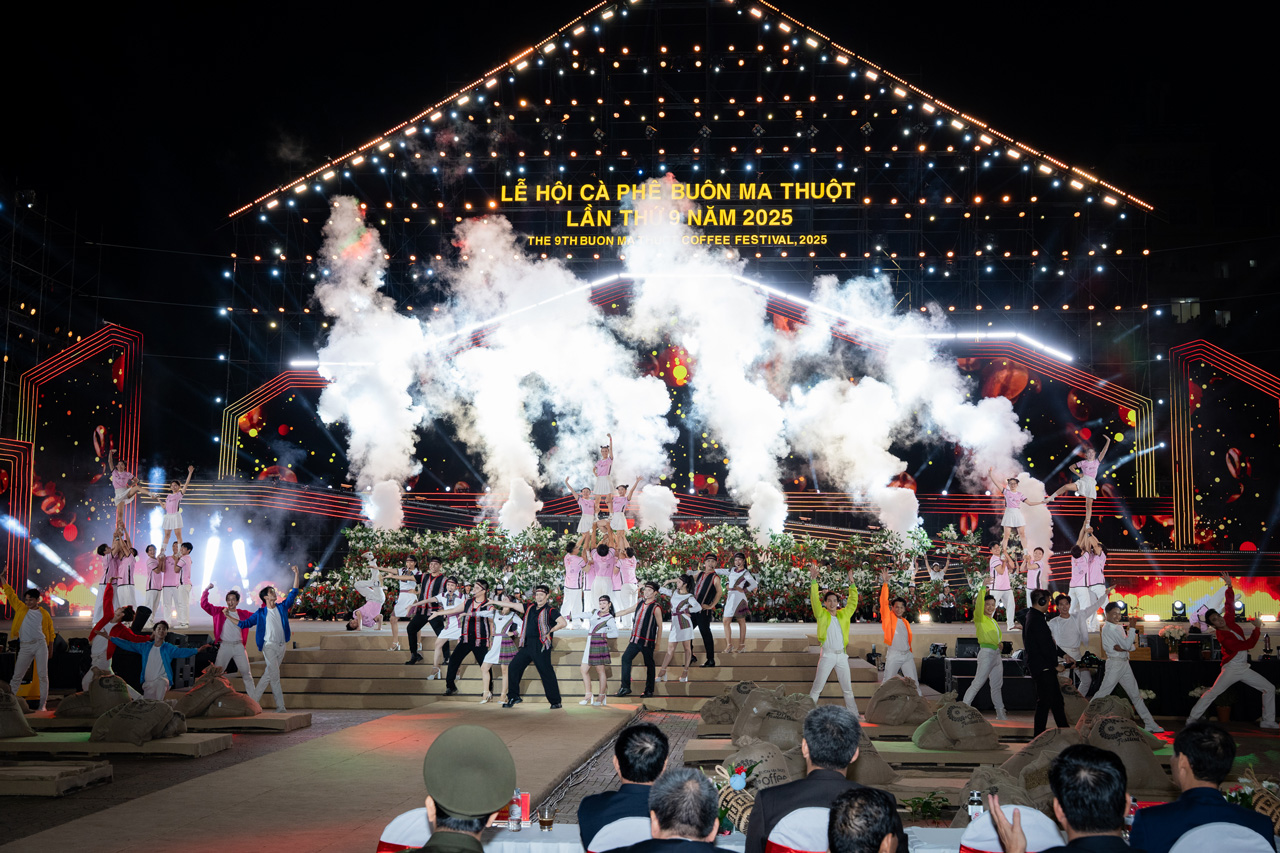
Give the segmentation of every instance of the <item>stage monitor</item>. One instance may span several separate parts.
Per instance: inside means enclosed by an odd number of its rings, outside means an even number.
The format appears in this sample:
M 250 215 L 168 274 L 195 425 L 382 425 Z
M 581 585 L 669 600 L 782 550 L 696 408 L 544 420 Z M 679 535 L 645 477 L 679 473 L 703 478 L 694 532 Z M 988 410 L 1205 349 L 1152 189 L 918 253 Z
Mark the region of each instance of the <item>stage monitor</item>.
M 955 656 L 959 658 L 977 658 L 980 646 L 976 637 L 967 638 L 961 637 L 956 639 L 955 652 Z

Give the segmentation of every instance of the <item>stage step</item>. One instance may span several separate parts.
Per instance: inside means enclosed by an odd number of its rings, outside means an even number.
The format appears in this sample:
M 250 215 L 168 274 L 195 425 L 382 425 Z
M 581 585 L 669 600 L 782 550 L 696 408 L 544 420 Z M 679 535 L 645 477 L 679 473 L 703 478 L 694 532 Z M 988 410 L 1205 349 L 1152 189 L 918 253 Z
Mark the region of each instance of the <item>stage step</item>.
M 405 664 L 410 654 L 405 645 L 403 651 L 388 651 L 385 645 L 377 649 L 351 650 L 288 649 L 285 663 L 390 665 Z M 717 653 L 717 663 L 722 665 L 768 669 L 776 667 L 803 667 L 812 671 L 816 664 L 818 655 L 808 652 L 748 652 L 731 654 Z M 580 665 L 584 647 L 565 648 L 558 639 L 552 651 L 552 663 Z M 860 670 L 852 660 L 854 681 L 869 677 L 872 670 L 869 666 Z M 417 666 L 429 666 L 434 651 L 429 647 L 421 652 L 426 660 Z M 699 667 L 704 657 L 702 649 L 698 645 L 693 652 L 698 659 L 695 668 Z M 620 663 L 623 647 L 612 650 L 612 657 L 615 663 Z M 251 660 L 261 661 L 262 657 L 255 649 L 250 656 Z M 665 644 L 656 656 L 660 662 L 665 653 Z M 683 652 L 678 652 L 674 660 L 683 660 Z
M 384 631 L 380 633 L 366 632 L 355 632 L 321 635 L 319 648 L 323 650 L 385 650 L 390 641 L 390 632 Z M 749 637 L 746 641 L 747 653 L 770 652 L 806 652 L 812 643 L 803 638 L 767 638 L 753 639 Z M 555 648 L 582 651 L 588 642 L 586 632 L 579 630 L 567 630 L 555 633 Z M 419 637 L 420 646 L 433 650 L 436 637 L 428 630 L 424 630 Z M 627 635 L 609 640 L 610 646 L 616 651 L 624 651 L 628 643 Z M 717 643 L 723 644 L 723 634 L 717 630 L 713 635 Z M 402 625 L 400 643 L 407 649 L 406 635 Z M 701 638 L 695 638 L 695 655 L 702 646 Z M 662 644 L 664 649 L 668 629 L 664 629 Z
M 281 671 L 285 677 L 308 678 L 387 678 L 424 679 L 435 670 L 428 662 L 410 666 L 398 659 L 395 663 L 375 664 L 311 663 L 295 662 L 287 655 Z M 728 685 L 741 681 L 754 681 L 758 683 L 810 683 L 814 675 L 814 667 L 719 666 L 705 669 L 696 663 L 689 670 L 690 683 L 713 683 L 717 685 L 716 696 Z M 553 660 L 554 669 L 561 680 L 581 677 L 580 664 Z M 479 678 L 479 668 L 469 656 L 469 662 L 459 669 L 459 678 Z M 874 683 L 876 672 L 869 669 L 855 672 L 857 676 L 852 679 L 855 683 Z M 256 677 L 265 670 L 265 662 L 253 661 L 251 666 Z M 667 672 L 673 682 L 680 676 L 681 668 L 673 664 Z M 616 661 L 608 666 L 615 676 L 621 672 L 621 663 Z M 633 665 L 633 672 L 645 673 L 645 667 Z M 442 665 L 442 673 L 448 668 Z
M 416 694 L 422 696 L 441 695 L 446 690 L 444 680 L 428 680 L 424 678 L 351 678 L 329 677 L 298 678 L 286 676 L 281 681 L 286 694 Z M 683 683 L 673 680 L 656 684 L 657 695 L 686 697 L 700 701 L 722 694 L 724 683 L 711 681 Z M 582 696 L 582 679 L 574 673 L 574 677 L 562 676 L 558 679 L 562 695 Z M 541 695 L 542 686 L 535 671 L 531 666 L 522 681 L 522 693 Z M 477 672 L 472 678 L 459 674 L 458 685 L 460 692 L 478 694 L 480 681 Z M 874 693 L 876 685 L 868 683 L 854 684 L 854 696 L 859 699 L 869 699 Z M 787 692 L 808 692 L 810 681 L 783 682 Z M 839 685 L 831 680 L 820 695 L 827 696 L 842 696 Z M 644 686 L 643 671 L 639 678 L 633 669 L 631 687 L 638 693 Z M 619 686 L 618 674 L 614 673 L 608 680 L 612 691 Z M 501 677 L 497 676 L 493 682 L 500 687 Z

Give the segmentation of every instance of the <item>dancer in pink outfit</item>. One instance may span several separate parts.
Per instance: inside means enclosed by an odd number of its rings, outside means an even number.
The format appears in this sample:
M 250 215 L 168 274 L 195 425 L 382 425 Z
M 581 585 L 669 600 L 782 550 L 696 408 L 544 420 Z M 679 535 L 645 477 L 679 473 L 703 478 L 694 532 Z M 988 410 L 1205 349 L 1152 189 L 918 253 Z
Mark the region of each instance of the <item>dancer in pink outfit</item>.
M 161 526 L 164 533 L 164 538 L 158 550 L 162 554 L 167 547 L 171 536 L 180 541 L 183 525 L 180 504 L 190 483 L 194 467 L 189 465 L 187 480 L 181 484 L 176 480 L 172 481 L 170 485 L 170 492 L 164 499 L 165 514 Z
M 599 497 L 609 497 L 613 492 L 611 474 L 614 457 L 612 436 L 608 433 L 609 445 L 600 447 L 601 458 L 594 465 L 595 483 L 594 493 Z
M 1091 447 L 1085 449 L 1083 460 L 1070 468 L 1079 474 L 1079 479 L 1060 488 L 1046 499 L 1046 503 L 1051 502 L 1066 491 L 1072 491 L 1085 499 L 1086 513 L 1082 529 L 1091 527 L 1092 506 L 1097 497 L 1097 476 L 1100 465 L 1110 445 L 1110 436 L 1107 436 L 1102 451 L 1098 453 Z

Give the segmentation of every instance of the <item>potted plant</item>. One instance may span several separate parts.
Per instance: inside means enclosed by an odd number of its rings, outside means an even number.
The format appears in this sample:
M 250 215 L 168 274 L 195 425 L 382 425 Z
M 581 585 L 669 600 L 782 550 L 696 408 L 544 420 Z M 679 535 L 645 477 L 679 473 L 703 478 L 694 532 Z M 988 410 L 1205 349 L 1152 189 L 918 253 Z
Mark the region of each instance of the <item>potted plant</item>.
M 914 797 L 904 800 L 904 804 L 908 807 L 910 820 L 915 825 L 934 827 L 939 826 L 949 826 L 950 822 L 943 819 L 944 810 L 951 806 L 948 798 L 936 791 L 932 791 L 922 796 Z
M 1185 629 L 1177 625 L 1167 625 L 1159 631 L 1159 635 L 1164 641 L 1168 649 L 1169 660 L 1176 661 L 1179 659 L 1178 653 L 1179 643 L 1185 638 L 1187 633 Z

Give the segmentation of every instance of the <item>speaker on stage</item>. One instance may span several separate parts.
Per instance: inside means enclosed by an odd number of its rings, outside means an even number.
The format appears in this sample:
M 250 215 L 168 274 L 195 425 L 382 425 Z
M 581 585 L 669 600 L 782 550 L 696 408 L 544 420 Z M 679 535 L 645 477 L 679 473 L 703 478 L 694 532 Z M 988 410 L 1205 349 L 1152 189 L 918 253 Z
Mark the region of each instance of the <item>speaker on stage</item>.
M 977 658 L 980 646 L 976 637 L 969 638 L 965 637 L 960 637 L 956 639 L 955 656 L 961 658 Z

